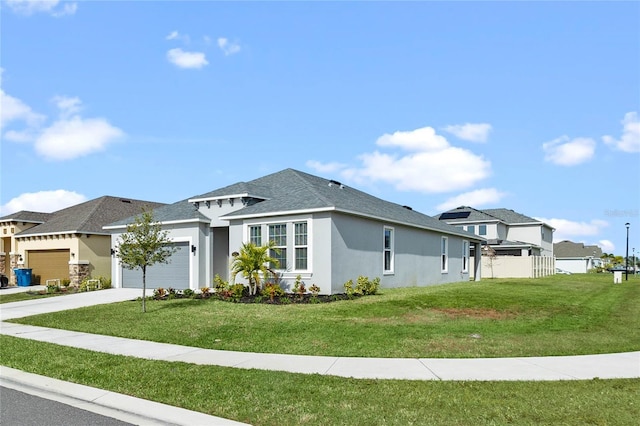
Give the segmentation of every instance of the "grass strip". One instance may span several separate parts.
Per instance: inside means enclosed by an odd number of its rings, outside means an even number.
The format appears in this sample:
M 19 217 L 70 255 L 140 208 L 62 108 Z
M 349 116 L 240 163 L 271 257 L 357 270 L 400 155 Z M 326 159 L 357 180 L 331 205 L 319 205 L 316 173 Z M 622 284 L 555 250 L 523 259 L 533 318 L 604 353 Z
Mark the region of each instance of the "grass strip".
M 621 285 L 613 285 L 610 274 L 585 274 L 581 275 L 559 275 L 538 279 L 509 279 L 385 290 L 379 295 L 324 304 L 300 305 L 239 304 L 212 300 L 180 299 L 148 302 L 147 313 L 140 312 L 140 302 L 133 301 L 41 315 L 15 320 L 19 323 L 205 348 L 226 350 L 333 356 L 400 357 L 490 357 L 570 355 L 633 351 L 640 349 L 640 278 Z
M 336 377 L 238 369 L 147 360 L 111 355 L 0 335 L 0 358 L 3 365 L 29 372 L 121 393 L 257 425 L 470 425 L 557 425 L 635 425 L 640 417 L 640 379 L 542 382 L 453 382 L 345 379 Z

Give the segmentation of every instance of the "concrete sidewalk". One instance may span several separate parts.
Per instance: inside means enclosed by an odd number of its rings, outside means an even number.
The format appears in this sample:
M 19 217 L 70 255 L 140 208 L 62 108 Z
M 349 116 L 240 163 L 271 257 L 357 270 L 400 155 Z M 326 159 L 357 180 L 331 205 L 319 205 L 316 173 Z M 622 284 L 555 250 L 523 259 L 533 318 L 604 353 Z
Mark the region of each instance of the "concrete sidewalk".
M 6 335 L 113 354 L 156 360 L 179 361 L 203 365 L 213 365 L 240 368 L 269 370 L 308 374 L 318 374 L 365 379 L 442 380 L 482 380 L 489 381 L 512 380 L 584 380 L 596 378 L 640 378 L 640 351 L 627 353 L 572 356 L 460 359 L 418 358 L 370 358 L 292 355 L 240 352 L 215 350 L 100 335 L 1 322 L 0 333 Z M 137 299 L 142 291 L 138 289 L 110 289 L 104 290 L 0 305 L 0 321 L 42 313 L 58 311 L 93 305 Z

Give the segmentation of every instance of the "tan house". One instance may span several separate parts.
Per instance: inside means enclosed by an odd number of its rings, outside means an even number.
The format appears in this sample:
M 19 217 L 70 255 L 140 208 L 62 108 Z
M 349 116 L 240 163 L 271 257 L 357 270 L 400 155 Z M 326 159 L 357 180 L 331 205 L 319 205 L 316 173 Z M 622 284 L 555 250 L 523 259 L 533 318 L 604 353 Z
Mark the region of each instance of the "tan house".
M 0 272 L 8 276 L 10 285 L 16 284 L 14 268 L 28 268 L 32 270 L 32 284 L 44 284 L 51 279 L 68 280 L 73 284 L 78 284 L 86 277 L 111 277 L 111 242 L 110 234 L 101 228 L 105 225 L 121 219 L 139 214 L 145 209 L 152 209 L 164 205 L 160 203 L 107 196 L 103 196 L 53 213 L 43 213 L 23 211 L 11 214 L 0 218 L 2 237 L 2 244 L 0 258 Z

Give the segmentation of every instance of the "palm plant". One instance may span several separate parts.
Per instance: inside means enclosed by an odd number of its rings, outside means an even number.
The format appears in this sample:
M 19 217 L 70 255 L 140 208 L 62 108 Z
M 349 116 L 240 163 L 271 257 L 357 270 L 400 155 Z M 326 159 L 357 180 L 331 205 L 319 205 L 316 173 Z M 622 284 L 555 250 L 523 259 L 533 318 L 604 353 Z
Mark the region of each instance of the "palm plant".
M 280 251 L 274 246 L 274 241 L 270 241 L 268 245 L 258 246 L 251 242 L 243 243 L 239 253 L 235 255 L 231 265 L 231 275 L 234 282 L 237 275 L 241 274 L 243 278 L 247 279 L 249 284 L 249 291 L 251 295 L 255 295 L 268 275 L 276 276 L 276 272 L 271 267 L 272 264 L 275 268 L 279 267 L 279 261 L 270 255 L 272 249 L 277 253 Z

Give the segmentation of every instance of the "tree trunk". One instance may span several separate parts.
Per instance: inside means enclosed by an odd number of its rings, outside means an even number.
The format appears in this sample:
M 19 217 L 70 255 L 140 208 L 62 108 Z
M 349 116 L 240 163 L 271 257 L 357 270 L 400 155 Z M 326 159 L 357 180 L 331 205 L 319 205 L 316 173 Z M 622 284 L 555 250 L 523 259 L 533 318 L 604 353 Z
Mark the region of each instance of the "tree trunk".
M 143 280 L 143 284 L 142 303 L 142 312 L 146 314 L 146 266 L 142 266 Z

